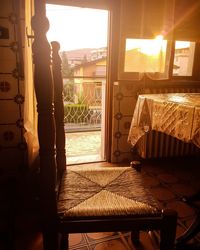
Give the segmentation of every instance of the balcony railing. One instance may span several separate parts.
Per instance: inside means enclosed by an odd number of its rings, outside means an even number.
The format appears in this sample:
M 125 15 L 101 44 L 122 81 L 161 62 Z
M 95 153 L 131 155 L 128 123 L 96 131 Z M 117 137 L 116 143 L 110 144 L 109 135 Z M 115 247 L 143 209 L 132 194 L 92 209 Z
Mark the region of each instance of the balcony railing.
M 64 92 L 63 90 L 64 96 L 64 119 L 66 132 L 76 131 L 95 130 L 100 130 L 101 126 L 102 112 L 102 99 L 105 87 L 105 83 L 106 79 L 104 78 L 82 78 L 70 79 L 64 78 L 63 80 Z

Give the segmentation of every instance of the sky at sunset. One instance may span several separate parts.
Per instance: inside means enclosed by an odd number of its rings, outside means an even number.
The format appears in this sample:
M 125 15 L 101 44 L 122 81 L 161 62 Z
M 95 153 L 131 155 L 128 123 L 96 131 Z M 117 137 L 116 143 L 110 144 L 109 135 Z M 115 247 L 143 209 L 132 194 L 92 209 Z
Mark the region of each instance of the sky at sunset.
M 61 46 L 61 51 L 65 50 L 66 51 L 77 49 L 86 48 L 98 48 L 107 46 L 107 41 L 108 19 L 108 11 L 104 10 L 100 10 L 84 8 L 46 4 L 46 15 L 49 20 L 50 24 L 50 28 L 47 34 L 48 41 L 58 41 Z

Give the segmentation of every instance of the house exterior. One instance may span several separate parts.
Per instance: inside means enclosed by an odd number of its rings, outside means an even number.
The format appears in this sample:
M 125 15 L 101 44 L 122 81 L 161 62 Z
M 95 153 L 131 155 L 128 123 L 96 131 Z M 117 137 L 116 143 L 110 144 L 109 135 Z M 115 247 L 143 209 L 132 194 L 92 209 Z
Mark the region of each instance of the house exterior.
M 95 60 L 106 57 L 107 53 L 107 48 L 105 47 L 101 48 L 86 48 L 74 50 L 68 51 L 62 51 L 61 53 L 65 54 L 68 60 L 68 62 L 71 67 L 76 67 L 74 66 L 79 65 L 83 63 L 84 62 L 94 61 Z
M 192 42 L 191 46 L 183 48 L 177 48 L 175 51 L 174 63 L 176 66 L 174 70 L 173 71 L 174 75 L 179 76 L 190 76 L 192 75 L 193 65 L 194 52 L 195 48 L 195 44 L 193 43 Z
M 101 108 L 102 86 L 105 86 L 106 82 L 106 58 L 99 58 L 101 59 L 91 60 L 93 61 L 83 63 L 73 68 L 74 76 L 74 85 L 76 86 L 75 95 L 82 95 L 83 97 L 84 103 L 88 105 L 89 106 L 100 106 Z

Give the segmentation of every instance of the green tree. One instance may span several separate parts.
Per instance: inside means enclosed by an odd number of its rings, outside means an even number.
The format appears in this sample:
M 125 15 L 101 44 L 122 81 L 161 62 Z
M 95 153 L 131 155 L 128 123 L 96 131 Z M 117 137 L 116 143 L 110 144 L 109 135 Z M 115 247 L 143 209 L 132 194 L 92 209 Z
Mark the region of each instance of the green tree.
M 65 77 L 69 77 L 73 76 L 73 72 L 72 67 L 71 69 L 69 62 L 68 64 L 68 60 L 67 55 L 65 51 L 63 51 L 62 53 L 61 51 L 60 57 L 61 55 L 62 65 L 62 76 Z
M 73 103 L 74 101 L 74 85 L 72 81 L 68 80 L 67 83 L 64 84 L 63 89 L 64 101 Z
M 87 55 L 85 53 L 84 56 L 82 60 L 82 63 L 86 63 L 87 61 Z

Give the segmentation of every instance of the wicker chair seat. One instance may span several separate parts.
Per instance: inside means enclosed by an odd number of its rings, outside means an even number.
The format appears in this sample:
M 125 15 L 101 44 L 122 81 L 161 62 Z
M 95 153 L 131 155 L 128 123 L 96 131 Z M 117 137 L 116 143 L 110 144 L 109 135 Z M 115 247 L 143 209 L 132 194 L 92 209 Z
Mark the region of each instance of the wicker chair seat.
M 113 216 L 111 217 L 120 216 L 133 216 L 140 217 L 158 215 L 161 211 L 157 202 L 148 191 L 143 187 L 142 182 L 141 175 L 134 169 L 130 167 L 85 166 L 69 166 L 66 173 L 63 176 L 60 189 L 58 203 L 58 209 L 59 215 L 66 219 L 68 218 L 81 217 L 106 217 Z

